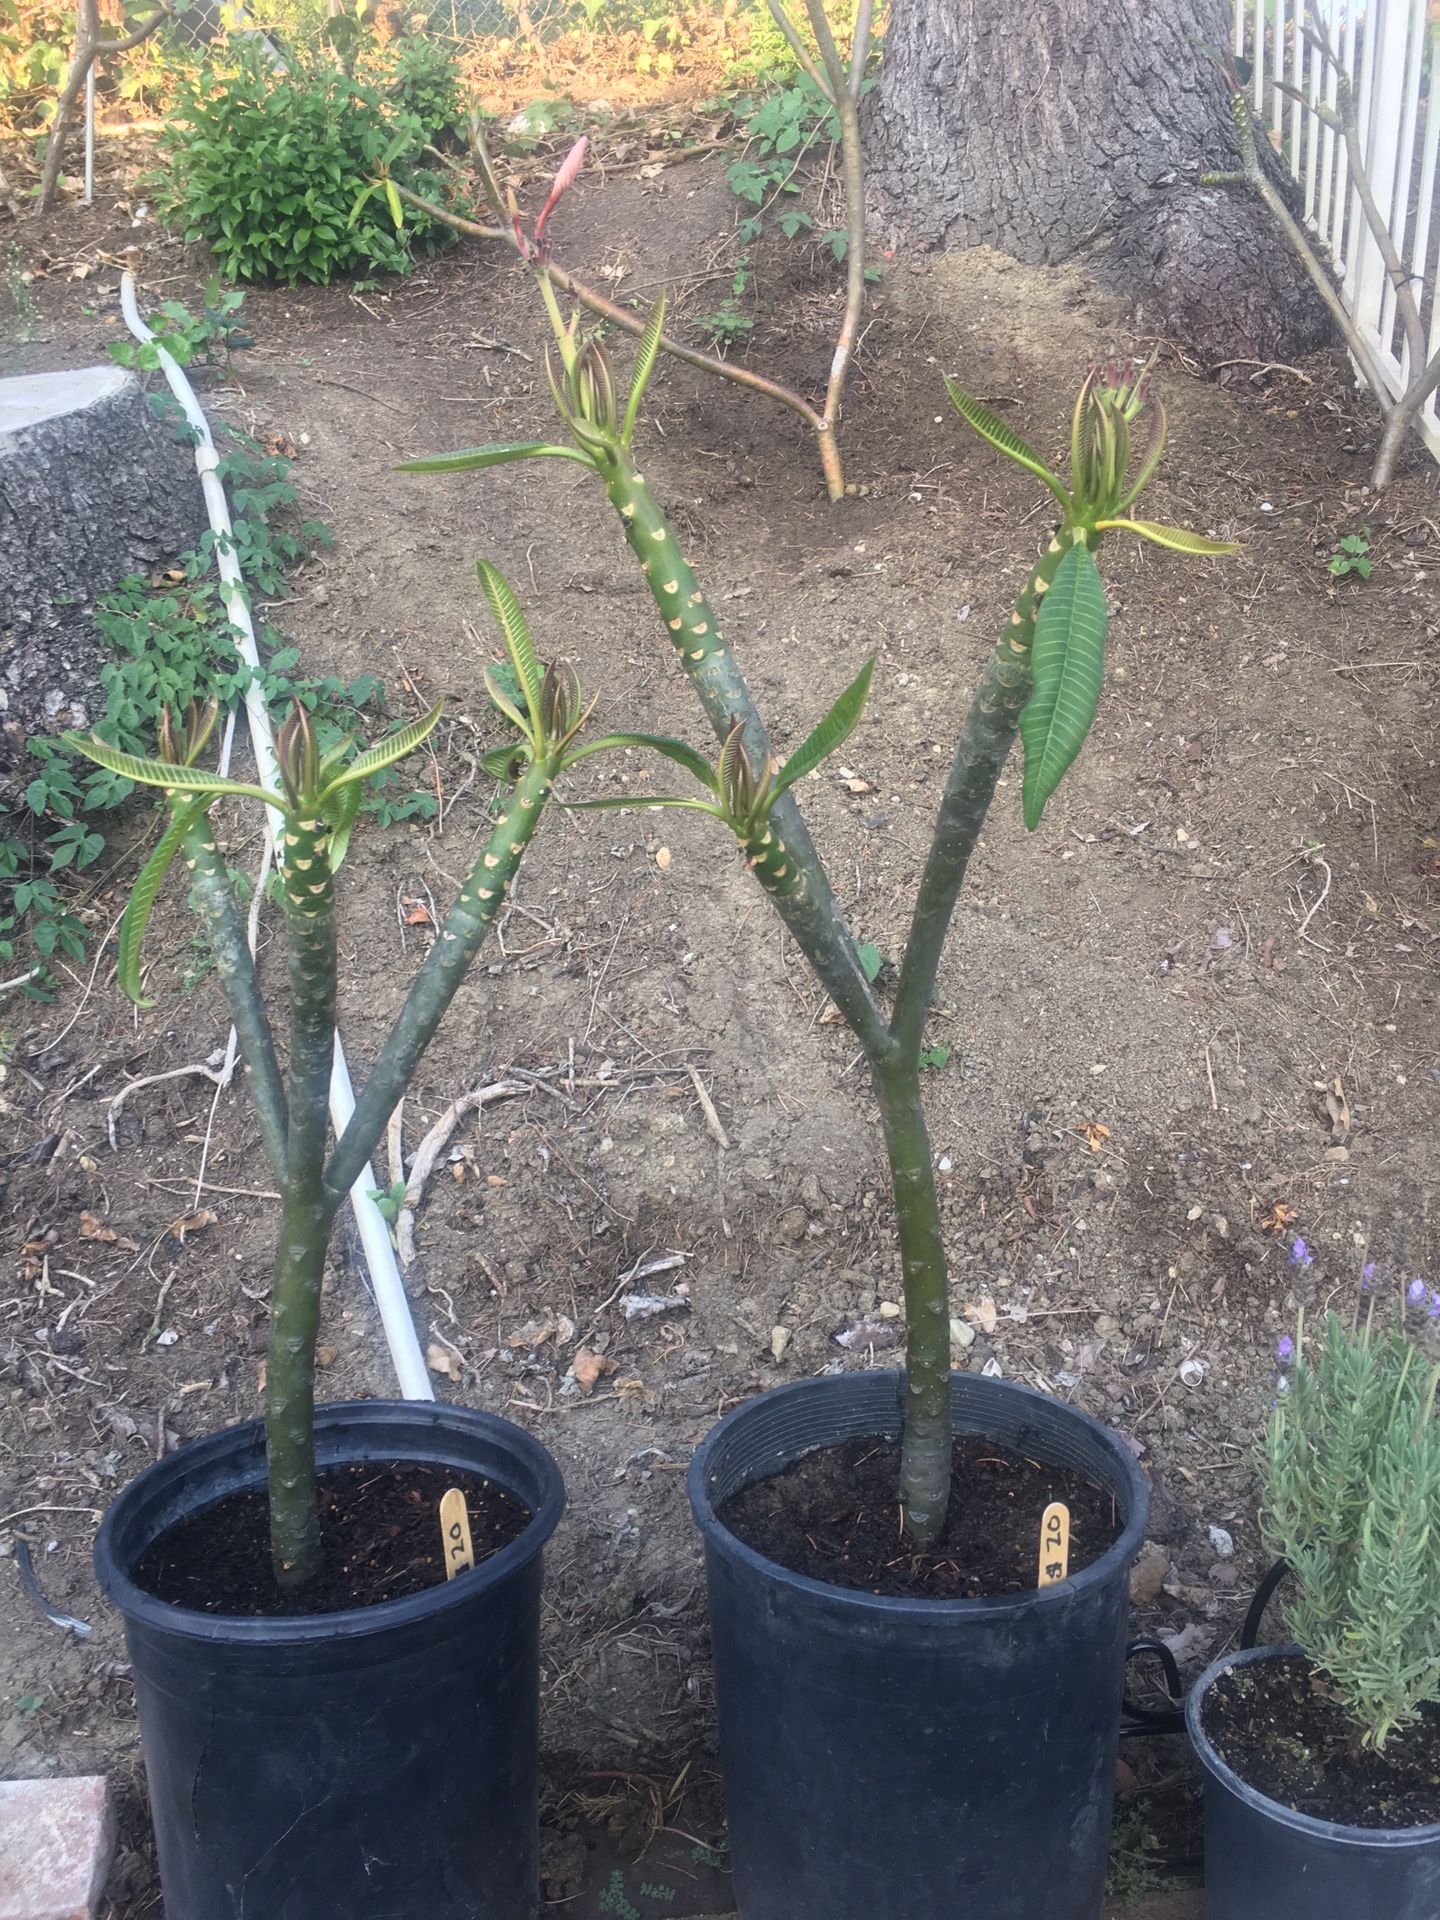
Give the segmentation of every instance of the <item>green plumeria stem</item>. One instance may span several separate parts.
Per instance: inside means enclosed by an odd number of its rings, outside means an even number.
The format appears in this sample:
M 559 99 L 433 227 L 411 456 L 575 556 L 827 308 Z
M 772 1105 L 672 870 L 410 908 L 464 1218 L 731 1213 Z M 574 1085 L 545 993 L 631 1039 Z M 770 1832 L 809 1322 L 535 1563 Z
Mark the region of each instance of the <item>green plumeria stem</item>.
M 360 1174 L 496 916 L 551 791 L 554 774 L 553 756 L 531 762 L 504 802 L 489 841 L 453 905 L 380 1052 L 324 1175 L 329 1201 L 337 1204 Z
M 1100 537 L 1082 528 L 1062 528 L 1052 538 L 1021 592 L 1011 618 L 984 670 L 957 743 L 916 902 L 897 989 L 891 1026 L 901 1059 L 918 1057 L 943 947 L 970 858 L 988 812 L 998 779 L 1014 743 L 1020 716 L 1030 695 L 1030 659 L 1038 607 L 1066 552 L 1077 543 L 1096 548 Z
M 330 868 L 327 825 L 301 809 L 287 817 L 284 828 L 283 895 L 289 950 L 291 1042 L 288 1133 L 280 1243 L 275 1266 L 267 1373 L 267 1436 L 272 1554 L 277 1581 L 287 1588 L 303 1586 L 320 1574 L 321 1554 L 315 1474 L 314 1368 L 325 1254 L 338 1202 L 324 1195 L 323 1176 L 336 1014 L 336 955 L 333 877 Z
M 938 1535 L 945 1520 L 950 1496 L 952 1445 L 948 1272 L 928 1131 L 921 1094 L 918 1052 L 882 1067 L 872 1063 L 872 1078 L 879 1104 L 894 1193 L 906 1308 L 906 1397 L 900 1480 L 900 1498 L 906 1538 L 918 1546 L 929 1545 Z
M 744 722 L 743 742 L 753 765 L 762 768 L 772 756 L 768 736 L 740 668 L 719 632 L 716 616 L 670 529 L 662 511 L 626 450 L 614 447 L 598 460 L 610 499 L 619 514 L 628 543 L 637 556 L 675 651 L 718 737 L 724 741 L 737 717 Z M 805 883 L 773 895 L 783 918 L 851 1028 L 868 1051 L 889 1052 L 887 1025 L 866 980 L 852 935 L 835 900 L 819 856 L 792 796 L 786 793 L 775 802 L 768 824 L 776 845 L 790 853 Z M 767 862 L 762 881 L 774 872 Z
M 189 877 L 198 912 L 213 953 L 246 1069 L 266 1155 L 273 1171 L 283 1180 L 286 1166 L 287 1105 L 273 1039 L 241 913 L 208 817 L 201 815 L 182 840 L 181 856 Z M 182 813 L 190 795 L 171 795 L 172 811 Z
M 983 673 L 959 736 L 911 924 L 890 1026 L 896 1052 L 890 1066 L 872 1064 L 894 1184 L 906 1310 L 907 1390 L 900 1488 L 906 1538 L 922 1546 L 934 1541 L 945 1521 L 950 1490 L 952 1431 L 949 1395 L 950 1359 L 948 1273 L 929 1141 L 921 1096 L 919 1059 L 941 953 L 969 861 L 1017 733 L 1019 717 L 1030 695 L 1030 659 L 1036 612 L 1067 550 L 1075 543 L 1095 540 L 1083 529 L 1062 529 L 1052 539 L 1027 581 L 1009 622 Z

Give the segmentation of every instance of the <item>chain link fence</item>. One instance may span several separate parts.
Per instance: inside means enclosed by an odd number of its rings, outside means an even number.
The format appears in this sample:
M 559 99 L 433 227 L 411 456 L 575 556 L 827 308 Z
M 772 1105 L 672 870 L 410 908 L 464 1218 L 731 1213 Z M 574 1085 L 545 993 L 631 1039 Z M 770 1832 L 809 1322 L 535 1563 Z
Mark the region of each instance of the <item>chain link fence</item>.
M 444 0 L 440 6 L 413 9 L 415 15 L 423 13 L 429 31 L 459 39 L 474 37 L 521 37 L 540 40 L 584 21 L 587 9 L 577 0 L 538 0 L 530 7 L 518 0 Z M 310 5 L 289 0 L 276 9 L 262 0 L 248 8 L 234 4 L 232 0 L 203 0 L 179 13 L 165 30 L 173 43 L 202 51 L 224 32 L 255 30 L 286 39 L 297 30 L 302 20 L 308 23 L 307 39 L 322 25 L 327 13 L 319 0 L 312 0 Z M 399 12 L 411 13 L 401 4 Z

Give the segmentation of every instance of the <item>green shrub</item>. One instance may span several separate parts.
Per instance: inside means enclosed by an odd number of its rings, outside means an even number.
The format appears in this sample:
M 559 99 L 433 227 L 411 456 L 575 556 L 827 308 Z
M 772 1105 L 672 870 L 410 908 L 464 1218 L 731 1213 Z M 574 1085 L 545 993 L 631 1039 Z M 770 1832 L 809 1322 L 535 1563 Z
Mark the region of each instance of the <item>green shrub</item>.
M 384 155 L 423 192 L 438 185 L 413 167 L 427 137 L 419 119 L 397 110 L 378 83 L 353 79 L 332 62 L 299 58 L 287 73 L 275 71 L 259 48 L 243 47 L 232 55 L 232 65 L 187 72 L 178 84 L 173 120 L 159 138 L 167 169 L 151 183 L 160 212 L 183 227 L 187 240 L 206 240 L 228 278 L 296 283 L 408 270 L 410 254 L 381 197 L 372 196 L 356 217 L 356 203 Z M 428 250 L 447 237 L 446 230 L 422 213 L 406 221 L 407 237 Z
M 459 71 L 448 47 L 434 41 L 416 37 L 393 42 L 381 52 L 380 66 L 389 69 L 388 95 L 394 111 L 412 116 L 421 126 L 425 141 L 436 145 L 455 138 L 462 131 L 465 118 Z
M 53 109 L 54 94 L 65 71 L 70 42 L 73 37 L 73 17 L 62 7 L 38 0 L 0 0 L 0 127 L 12 133 L 32 129 L 47 122 Z

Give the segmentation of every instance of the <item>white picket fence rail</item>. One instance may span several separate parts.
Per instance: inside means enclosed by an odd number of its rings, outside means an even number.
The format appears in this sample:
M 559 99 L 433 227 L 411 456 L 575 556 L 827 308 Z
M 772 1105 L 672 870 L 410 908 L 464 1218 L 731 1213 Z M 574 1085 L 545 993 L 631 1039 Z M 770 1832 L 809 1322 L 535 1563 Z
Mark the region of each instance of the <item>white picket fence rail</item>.
M 1440 10 L 1432 0 L 1313 0 L 1309 11 L 1321 11 L 1354 90 L 1362 145 L 1377 204 L 1388 218 L 1402 262 L 1416 289 L 1428 335 L 1428 358 L 1440 347 L 1440 301 L 1436 297 L 1437 261 L 1440 257 L 1440 198 L 1437 194 L 1437 151 L 1440 147 Z M 1277 79 L 1301 91 L 1307 99 L 1335 102 L 1335 77 L 1300 31 L 1306 0 L 1234 0 L 1234 52 L 1252 61 L 1251 92 L 1256 116 L 1269 130 L 1304 195 L 1304 220 L 1329 251 L 1346 308 L 1369 344 L 1393 396 L 1403 391 L 1408 379 L 1408 356 L 1398 327 L 1395 293 L 1353 187 L 1342 138 L 1280 90 Z M 1440 413 L 1434 396 L 1422 414 L 1421 427 L 1432 452 L 1440 460 Z

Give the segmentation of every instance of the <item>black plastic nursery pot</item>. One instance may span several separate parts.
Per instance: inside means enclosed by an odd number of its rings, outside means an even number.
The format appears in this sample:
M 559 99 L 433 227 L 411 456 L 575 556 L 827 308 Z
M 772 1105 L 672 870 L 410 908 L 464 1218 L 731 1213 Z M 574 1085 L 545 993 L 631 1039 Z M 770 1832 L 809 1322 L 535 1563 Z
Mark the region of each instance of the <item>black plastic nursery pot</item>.
M 450 1405 L 372 1401 L 324 1405 L 316 1416 L 319 1466 L 412 1461 L 486 1475 L 533 1510 L 525 1532 L 487 1561 L 445 1585 L 374 1606 L 301 1617 L 216 1616 L 165 1603 L 140 1590 L 130 1576 L 146 1550 L 165 1529 L 228 1495 L 265 1484 L 264 1426 L 258 1421 L 191 1443 L 140 1475 L 109 1508 L 94 1546 L 98 1581 L 125 1618 L 167 1920 L 533 1920 L 538 1911 L 538 1637 L 542 1552 L 563 1511 L 564 1489 L 556 1463 L 536 1440 L 496 1415 Z
M 1119 1438 L 1079 1411 L 1023 1387 L 958 1372 L 951 1381 L 954 1432 L 981 1436 L 1047 1464 L 1075 1467 L 1116 1498 L 1124 1529 L 1106 1554 L 1068 1581 L 1018 1597 L 953 1601 L 879 1597 L 791 1573 L 739 1542 L 717 1515 L 730 1495 L 820 1447 L 900 1435 L 903 1384 L 899 1373 L 875 1371 L 812 1379 L 762 1395 L 725 1416 L 695 1454 L 689 1496 L 704 1539 L 734 1891 L 742 1920 L 1098 1920 L 1103 1897 L 1123 1690 L 1130 1566 L 1143 1538 L 1149 1491 L 1133 1456 Z
M 1251 1663 L 1300 1655 L 1298 1646 L 1248 1648 L 1217 1659 L 1194 1685 L 1186 1704 L 1187 1732 L 1204 1769 L 1205 1823 L 1204 1847 L 1207 1920 L 1312 1920 L 1323 1911 L 1339 1920 L 1435 1920 L 1440 1913 L 1440 1822 L 1401 1830 L 1366 1829 L 1311 1817 L 1278 1803 L 1249 1785 L 1226 1763 L 1207 1736 L 1202 1722 L 1207 1693 L 1224 1674 Z

